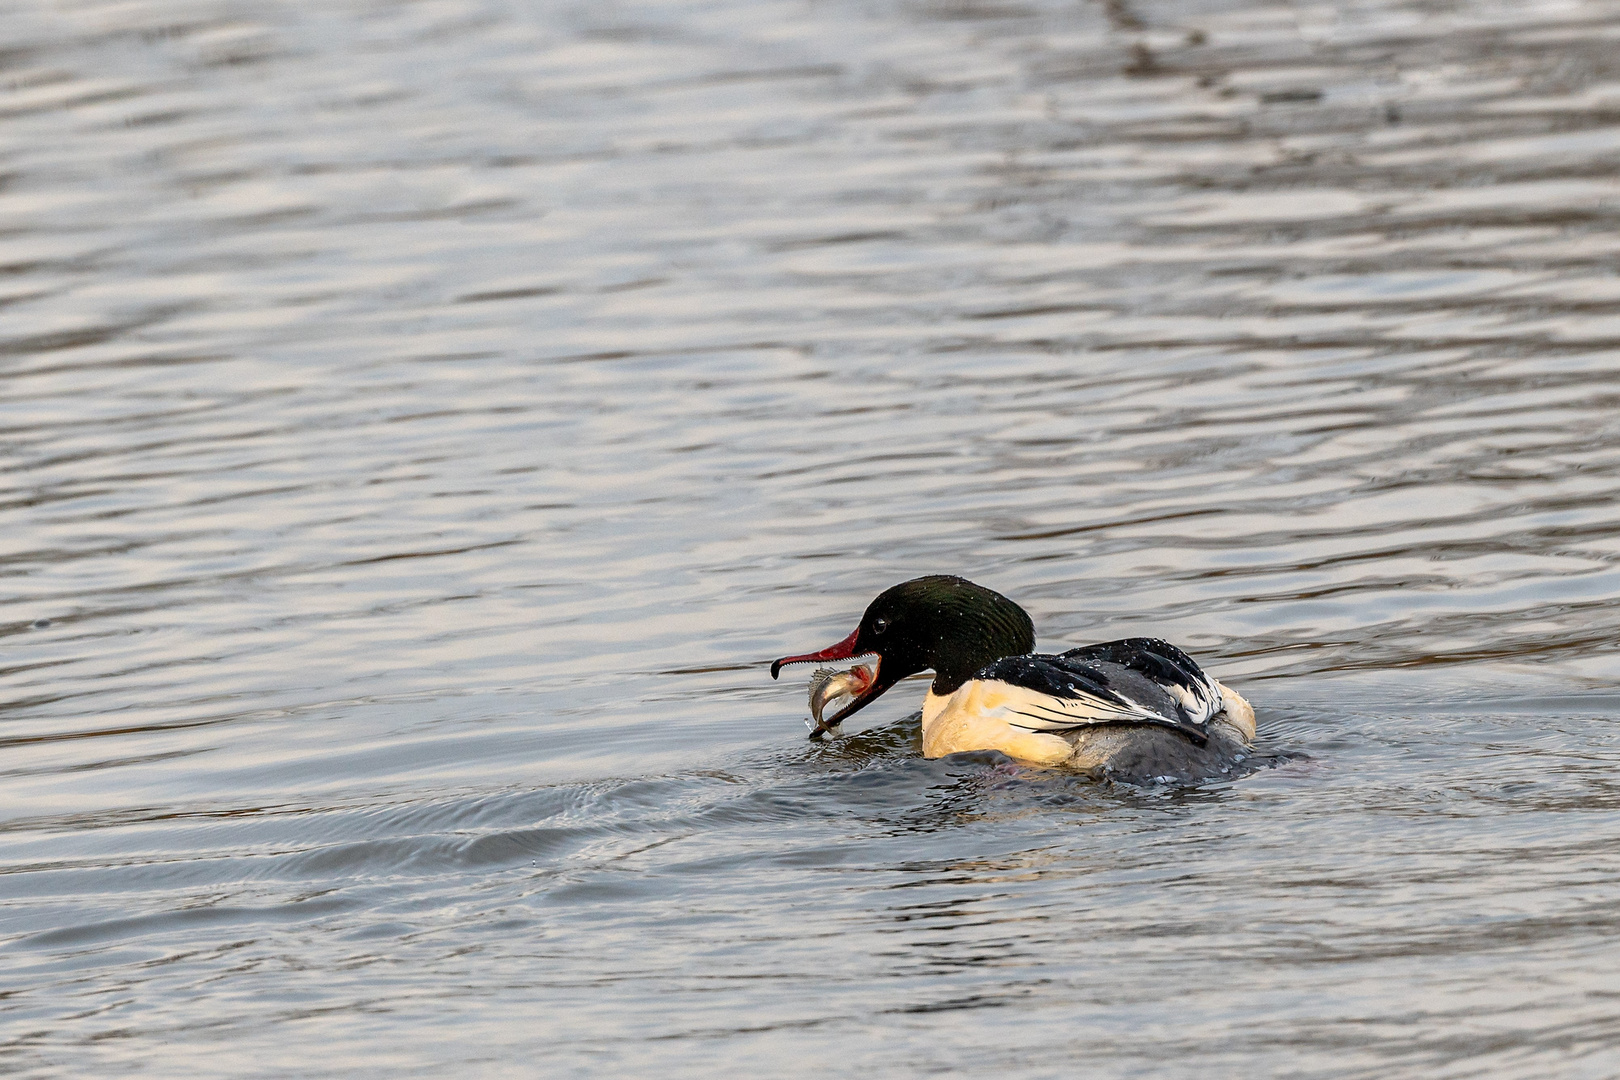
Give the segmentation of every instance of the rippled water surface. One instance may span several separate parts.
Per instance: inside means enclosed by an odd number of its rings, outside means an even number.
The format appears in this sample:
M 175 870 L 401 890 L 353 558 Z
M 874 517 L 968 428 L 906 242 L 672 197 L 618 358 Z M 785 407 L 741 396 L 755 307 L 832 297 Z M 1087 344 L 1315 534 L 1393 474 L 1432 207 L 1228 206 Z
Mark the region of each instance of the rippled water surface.
M 9 0 L 0 39 L 0 636 L 0 1070 L 30 1076 L 868 1075 L 1614 1077 L 1620 1057 L 1620 506 L 1620 9 L 1607 2 L 1156 0 L 594 0 L 590 3 Z M 1268 768 L 1228 783 L 1113 787 L 984 755 L 920 759 L 914 682 L 897 687 L 840 743 L 805 741 L 803 668 L 773 684 L 762 661 L 837 641 L 881 587 L 923 572 L 963 573 L 1025 603 L 1050 648 L 1139 633 L 1171 637 L 1257 703 Z

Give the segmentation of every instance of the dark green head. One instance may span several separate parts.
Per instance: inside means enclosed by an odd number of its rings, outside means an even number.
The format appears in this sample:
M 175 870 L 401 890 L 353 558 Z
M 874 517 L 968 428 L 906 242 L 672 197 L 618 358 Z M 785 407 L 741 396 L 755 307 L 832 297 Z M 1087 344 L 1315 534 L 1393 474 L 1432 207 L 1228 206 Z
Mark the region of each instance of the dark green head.
M 831 728 L 873 700 L 905 676 L 931 669 L 937 674 L 931 690 L 940 696 L 954 691 L 982 667 L 1002 657 L 1028 654 L 1035 647 L 1032 620 L 1017 604 L 998 593 L 956 576 L 932 575 L 906 581 L 887 590 L 871 602 L 855 631 L 848 638 L 820 652 L 786 657 L 772 663 L 773 679 L 785 664 L 845 659 L 868 655 L 879 656 L 878 672 L 872 686 L 826 723 Z

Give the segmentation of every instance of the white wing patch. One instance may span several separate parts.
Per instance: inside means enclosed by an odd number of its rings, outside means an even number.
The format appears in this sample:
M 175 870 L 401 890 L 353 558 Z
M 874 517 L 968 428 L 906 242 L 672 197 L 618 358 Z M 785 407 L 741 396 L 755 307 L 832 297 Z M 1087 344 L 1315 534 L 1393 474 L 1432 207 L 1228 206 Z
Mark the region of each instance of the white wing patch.
M 1224 708 L 1221 689 L 1194 661 L 1178 648 L 1162 640 L 1144 638 L 1113 641 L 1070 650 L 1050 659 L 1053 666 L 1065 670 L 1069 667 L 1095 668 L 1107 690 L 1099 695 L 1108 701 L 1124 700 L 1130 706 L 1160 716 L 1169 711 L 1181 711 L 1194 726 L 1202 727 Z M 1143 679 L 1157 690 L 1150 699 L 1142 699 L 1132 688 L 1133 682 L 1140 689 Z M 1180 710 L 1168 710 L 1160 692 L 1174 700 Z M 1063 691 L 1050 686 L 1044 686 L 1057 697 L 1065 696 Z M 1113 674 L 1120 667 L 1130 674 L 1122 677 Z M 1062 681 L 1047 673 L 1047 681 Z
M 1163 716 L 1147 707 L 1134 703 L 1117 704 L 1092 695 L 1075 686 L 1074 690 L 1080 697 L 1063 698 L 996 680 L 977 680 L 979 708 L 985 712 L 1000 709 L 1008 724 L 1025 730 L 1041 732 L 1062 732 L 1089 725 L 1128 722 L 1152 722 L 1177 725 L 1177 718 Z
M 1195 724 L 1204 725 L 1223 708 L 1224 703 L 1218 685 L 1211 680 L 1204 680 L 1203 685 L 1191 687 L 1176 683 L 1159 683 L 1165 690 L 1176 697 Z

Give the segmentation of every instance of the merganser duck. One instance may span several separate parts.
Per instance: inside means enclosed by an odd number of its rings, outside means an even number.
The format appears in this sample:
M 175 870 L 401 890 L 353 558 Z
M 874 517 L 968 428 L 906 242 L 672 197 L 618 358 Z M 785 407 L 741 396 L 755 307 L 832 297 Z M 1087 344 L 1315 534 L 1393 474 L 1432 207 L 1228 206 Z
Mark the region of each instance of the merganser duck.
M 1223 772 L 1248 755 L 1255 732 L 1254 710 L 1241 696 L 1209 676 L 1179 648 L 1158 639 L 1133 638 L 1086 646 L 1055 655 L 1034 653 L 1034 626 L 1028 614 L 1007 597 L 957 576 L 933 575 L 906 581 L 883 592 L 869 606 L 853 634 L 820 652 L 784 657 L 771 663 L 773 680 L 784 665 L 876 656 L 876 666 L 860 666 L 842 674 L 818 670 L 810 695 L 818 723 L 810 738 L 819 739 L 905 677 L 931 668 L 936 673 L 922 706 L 922 745 L 928 759 L 971 750 L 997 750 L 1024 762 L 1142 776 L 1187 776 Z M 827 720 L 821 718 L 822 707 L 841 696 L 850 700 Z

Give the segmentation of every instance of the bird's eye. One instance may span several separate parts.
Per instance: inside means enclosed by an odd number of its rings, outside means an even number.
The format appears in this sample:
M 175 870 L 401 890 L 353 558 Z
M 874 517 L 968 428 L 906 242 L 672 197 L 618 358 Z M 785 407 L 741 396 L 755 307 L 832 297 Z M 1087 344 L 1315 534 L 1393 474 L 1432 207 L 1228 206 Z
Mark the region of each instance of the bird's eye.
M 873 620 L 872 626 L 874 633 L 881 634 L 885 632 L 889 626 L 889 619 L 880 617 Z

